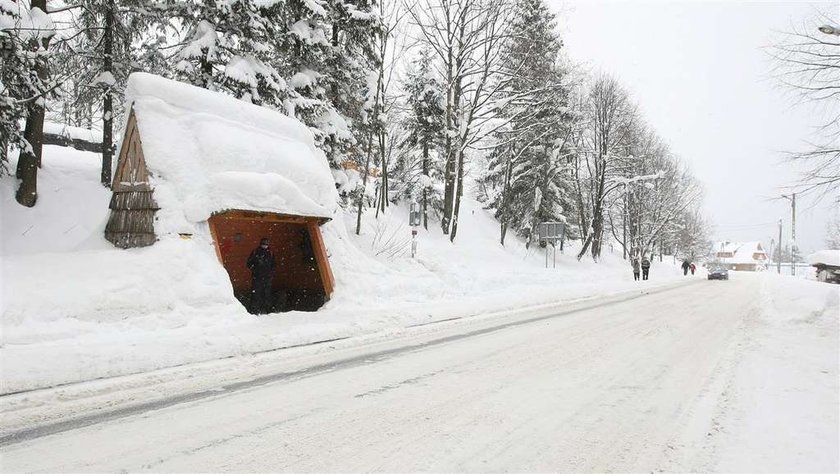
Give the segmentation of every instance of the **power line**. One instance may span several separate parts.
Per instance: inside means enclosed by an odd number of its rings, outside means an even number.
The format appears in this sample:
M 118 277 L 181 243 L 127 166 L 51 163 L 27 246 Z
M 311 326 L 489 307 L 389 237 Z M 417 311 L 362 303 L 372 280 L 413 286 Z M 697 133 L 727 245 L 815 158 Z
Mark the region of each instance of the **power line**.
M 771 222 L 754 224 L 741 224 L 719 225 L 714 225 L 714 227 L 720 229 L 720 228 L 727 229 L 735 230 L 744 229 L 749 229 L 776 226 L 778 221 Z

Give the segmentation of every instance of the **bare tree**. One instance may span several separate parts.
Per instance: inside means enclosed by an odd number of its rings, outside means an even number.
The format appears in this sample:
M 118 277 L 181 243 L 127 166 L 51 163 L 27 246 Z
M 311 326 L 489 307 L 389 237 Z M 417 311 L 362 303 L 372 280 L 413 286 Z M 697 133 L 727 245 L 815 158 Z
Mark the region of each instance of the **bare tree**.
M 620 183 L 611 183 L 610 179 L 615 176 L 619 155 L 626 152 L 625 146 L 630 138 L 637 115 L 636 108 L 625 91 L 615 79 L 605 74 L 596 77 L 587 96 L 584 110 L 586 115 L 586 126 L 579 142 L 581 155 L 579 162 L 583 168 L 577 177 L 582 181 L 581 194 L 585 196 L 591 214 L 591 222 L 581 250 L 578 255 L 578 260 L 589 251 L 594 260 L 599 260 L 604 234 L 604 218 L 608 196 L 614 191 L 620 188 Z
M 824 119 L 804 151 L 788 153 L 788 160 L 802 163 L 805 169 L 799 183 L 792 186 L 800 192 L 813 191 L 821 197 L 831 194 L 835 200 L 840 200 L 837 190 L 840 183 L 840 26 L 840 22 L 826 14 L 820 14 L 783 34 L 781 41 L 770 51 L 776 62 L 775 74 L 781 83 L 796 92 L 801 102 L 815 105 L 824 112 Z
M 671 152 L 669 148 L 654 131 L 637 120 L 632 128 L 626 144 L 628 153 L 616 158 L 616 176 L 609 179 L 610 184 L 622 186 L 614 199 L 609 200 L 607 214 L 613 238 L 622 245 L 625 258 L 652 254 L 657 243 L 661 249 L 666 239 L 669 246 L 676 246 L 675 240 L 680 231 L 690 227 L 687 232 L 698 232 L 697 226 L 691 218 L 699 205 L 702 195 L 701 188 L 688 169 Z M 682 243 L 687 243 L 691 240 L 688 235 L 681 235 Z M 702 232 L 697 237 L 703 239 Z
M 508 9 L 504 0 L 423 0 L 407 9 L 419 33 L 419 41 L 431 49 L 437 57 L 439 74 L 445 87 L 445 130 L 443 143 L 444 169 L 444 200 L 441 226 L 444 233 L 449 235 L 453 241 L 457 233 L 457 222 L 463 188 L 463 182 L 467 151 L 483 139 L 490 131 L 487 124 L 496 117 L 492 110 L 492 104 L 504 86 L 504 80 L 498 78 L 498 65 L 506 33 Z
M 397 96 L 392 92 L 395 74 L 401 55 L 405 48 L 405 40 L 398 32 L 405 14 L 398 3 L 380 2 L 378 15 L 381 23 L 374 42 L 376 67 L 374 71 L 376 79 L 369 97 L 367 124 L 366 153 L 361 186 L 358 192 L 356 234 L 360 234 L 364 199 L 371 163 L 378 164 L 380 169 L 379 193 L 375 203 L 377 216 L 388 206 L 389 168 L 393 146 L 390 139 L 393 128 L 388 126 L 387 118 L 397 104 Z
M 836 249 L 840 250 L 840 213 L 839 215 L 840 209 L 835 209 L 834 217 L 829 220 L 826 227 L 825 245 L 830 249 Z

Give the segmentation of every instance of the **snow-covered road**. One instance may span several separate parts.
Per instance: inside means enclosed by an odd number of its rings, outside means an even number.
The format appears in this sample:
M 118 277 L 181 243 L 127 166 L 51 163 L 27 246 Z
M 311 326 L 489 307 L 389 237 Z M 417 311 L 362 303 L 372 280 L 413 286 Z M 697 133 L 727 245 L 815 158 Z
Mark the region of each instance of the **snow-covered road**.
M 631 299 L 555 316 L 534 314 L 457 323 L 408 337 L 385 349 L 353 348 L 339 358 L 307 370 L 264 378 L 258 383 L 242 383 L 238 389 L 3 446 L 0 471 L 30 471 L 420 471 L 593 471 L 716 470 L 727 453 L 741 448 L 726 441 L 740 418 L 726 411 L 736 402 L 732 384 L 761 319 L 761 279 L 751 276 L 720 282 L 701 280 Z M 800 465 L 802 471 L 836 468 L 836 454 L 830 452 L 812 465 Z M 786 446 L 770 436 L 766 449 L 785 450 Z M 829 431 L 828 447 L 838 437 Z

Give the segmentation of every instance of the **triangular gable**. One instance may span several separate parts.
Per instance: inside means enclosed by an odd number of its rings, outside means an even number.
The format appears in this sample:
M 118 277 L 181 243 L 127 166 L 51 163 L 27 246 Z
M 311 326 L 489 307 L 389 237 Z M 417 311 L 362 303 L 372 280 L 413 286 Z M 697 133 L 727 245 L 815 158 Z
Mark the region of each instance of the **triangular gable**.
M 149 174 L 143 153 L 142 145 L 135 115 L 132 108 L 129 117 L 120 152 L 116 171 L 112 183 L 112 189 L 117 192 L 123 191 L 146 190 L 151 190 L 148 178 Z

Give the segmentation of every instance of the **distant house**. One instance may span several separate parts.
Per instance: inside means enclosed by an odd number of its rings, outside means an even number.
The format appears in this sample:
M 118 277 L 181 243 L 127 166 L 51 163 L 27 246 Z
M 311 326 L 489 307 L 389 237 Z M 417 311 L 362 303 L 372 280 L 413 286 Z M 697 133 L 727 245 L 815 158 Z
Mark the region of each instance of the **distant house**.
M 754 241 L 752 242 L 720 242 L 716 244 L 716 248 L 715 258 L 727 266 L 728 269 L 738 271 L 761 271 L 765 269 L 768 261 L 768 257 L 760 242 Z
M 279 268 L 272 285 L 281 309 L 315 310 L 330 298 L 334 281 L 320 227 L 335 214 L 338 196 L 326 158 L 315 146 L 311 132 L 298 122 L 282 114 L 211 91 L 144 73 L 134 73 L 129 78 L 126 91 L 130 109 L 112 185 L 113 195 L 104 236 L 117 247 L 128 248 L 153 245 L 163 237 L 207 240 L 213 243 L 219 260 L 229 275 L 235 296 L 245 303 L 249 295 L 251 276 L 246 264 L 249 253 L 258 246 L 261 238 L 268 238 Z

